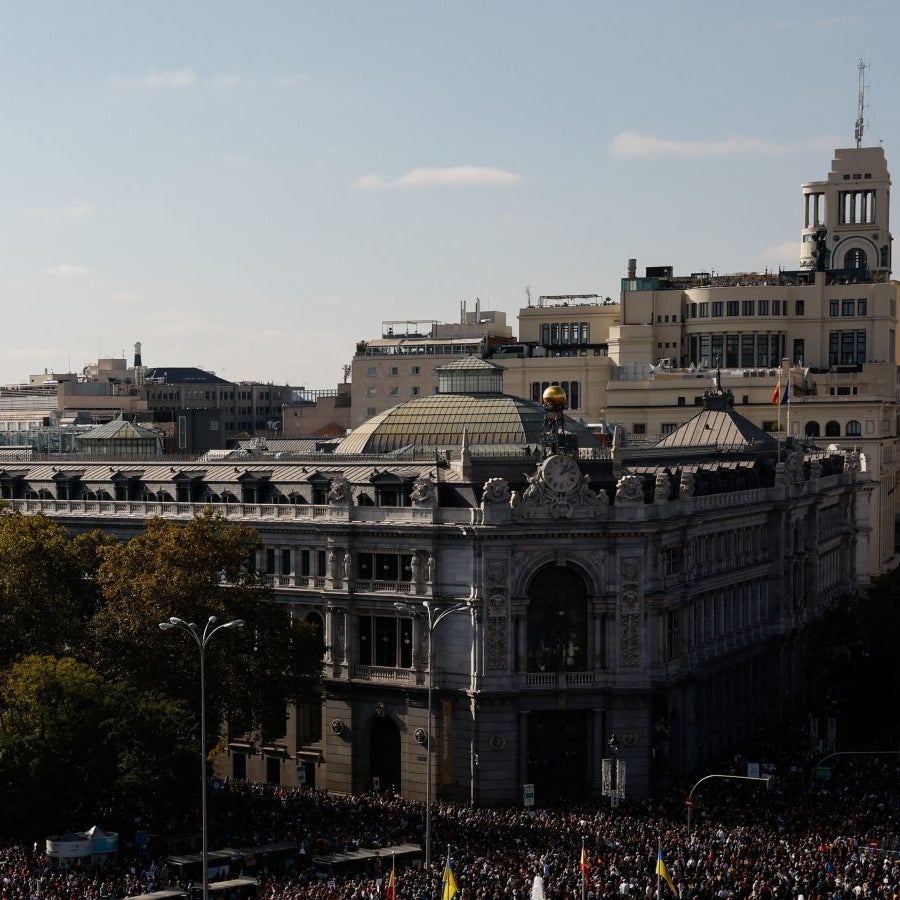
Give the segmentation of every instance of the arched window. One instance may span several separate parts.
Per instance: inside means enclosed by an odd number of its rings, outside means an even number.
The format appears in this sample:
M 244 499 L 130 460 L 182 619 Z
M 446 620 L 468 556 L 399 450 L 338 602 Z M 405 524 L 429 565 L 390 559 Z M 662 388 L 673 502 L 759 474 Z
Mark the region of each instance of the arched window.
M 587 667 L 587 590 L 583 579 L 573 569 L 551 565 L 543 568 L 533 578 L 528 589 L 529 597 L 527 631 L 527 672 L 584 671 Z
M 867 261 L 867 256 L 864 250 L 860 248 L 850 249 L 845 255 L 844 260 L 844 269 L 865 270 L 868 268 Z
M 861 425 L 859 421 L 853 420 L 847 421 L 845 432 L 846 436 L 861 436 Z
M 829 421 L 825 427 L 825 437 L 840 437 L 841 431 L 839 423 L 835 421 Z
M 805 429 L 805 435 L 808 437 L 820 437 L 820 429 L 819 422 L 811 421 L 806 424 Z

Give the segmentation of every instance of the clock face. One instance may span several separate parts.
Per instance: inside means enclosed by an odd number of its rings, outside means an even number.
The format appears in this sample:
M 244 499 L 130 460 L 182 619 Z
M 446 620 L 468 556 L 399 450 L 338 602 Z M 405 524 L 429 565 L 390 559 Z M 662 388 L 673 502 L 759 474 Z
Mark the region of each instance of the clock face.
M 544 463 L 542 469 L 543 480 L 551 489 L 560 493 L 567 493 L 577 487 L 581 480 L 581 473 L 575 460 L 569 456 L 555 455 L 548 458 Z

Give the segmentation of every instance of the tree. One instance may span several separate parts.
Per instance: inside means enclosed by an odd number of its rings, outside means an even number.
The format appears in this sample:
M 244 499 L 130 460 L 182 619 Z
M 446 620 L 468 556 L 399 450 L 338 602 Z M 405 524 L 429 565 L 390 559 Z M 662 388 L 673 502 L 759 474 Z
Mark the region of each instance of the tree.
M 82 630 L 91 610 L 90 593 L 84 565 L 65 528 L 41 515 L 25 515 L 4 510 L 0 515 L 0 669 L 26 654 L 62 651 L 80 641 Z
M 178 805 L 191 808 L 189 786 L 195 771 L 196 741 L 184 706 L 154 695 L 141 695 L 126 685 L 108 683 L 94 670 L 70 657 L 28 656 L 15 663 L 0 680 L 0 796 L 0 833 L 44 837 L 48 834 L 103 823 L 107 826 L 132 822 L 135 814 L 158 825 L 183 811 Z
M 248 729 L 262 727 L 277 735 L 283 734 L 286 704 L 303 696 L 321 675 L 322 635 L 304 622 L 293 622 L 288 607 L 277 603 L 255 567 L 255 556 L 259 543 L 256 531 L 208 512 L 183 525 L 160 519 L 149 520 L 143 533 L 122 544 L 108 544 L 98 549 L 101 559 L 96 578 L 102 594 L 102 606 L 89 625 L 84 653 L 106 677 L 126 680 L 139 690 L 161 690 L 171 697 L 188 698 L 195 709 L 199 707 L 199 654 L 188 636 L 176 632 L 162 633 L 157 625 L 173 615 L 202 626 L 213 614 L 223 621 L 244 618 L 247 627 L 221 634 L 210 644 L 206 654 L 207 707 L 210 723 L 230 717 Z

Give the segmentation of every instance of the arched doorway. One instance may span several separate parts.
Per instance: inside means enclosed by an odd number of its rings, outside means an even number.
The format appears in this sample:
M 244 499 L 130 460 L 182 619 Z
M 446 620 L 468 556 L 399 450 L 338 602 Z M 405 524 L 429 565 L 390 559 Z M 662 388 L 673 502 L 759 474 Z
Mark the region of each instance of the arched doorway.
M 583 577 L 575 570 L 566 566 L 546 565 L 533 576 L 528 586 L 526 666 L 529 673 L 584 672 L 591 666 L 588 648 L 588 591 Z M 528 714 L 527 741 L 527 775 L 540 801 L 590 796 L 590 767 L 589 758 L 591 711 L 551 708 L 530 710 Z M 554 677 L 552 689 L 558 688 Z
M 560 566 L 545 566 L 533 577 L 528 589 L 529 601 L 527 615 L 527 672 L 585 671 L 588 667 L 587 640 L 587 591 L 583 578 L 574 570 Z
M 855 248 L 850 250 L 845 254 L 844 261 L 844 269 L 863 271 L 868 269 L 866 252 L 860 248 Z
M 375 717 L 371 723 L 369 754 L 369 780 L 368 788 L 382 791 L 399 792 L 401 785 L 400 730 L 394 721 L 386 717 Z

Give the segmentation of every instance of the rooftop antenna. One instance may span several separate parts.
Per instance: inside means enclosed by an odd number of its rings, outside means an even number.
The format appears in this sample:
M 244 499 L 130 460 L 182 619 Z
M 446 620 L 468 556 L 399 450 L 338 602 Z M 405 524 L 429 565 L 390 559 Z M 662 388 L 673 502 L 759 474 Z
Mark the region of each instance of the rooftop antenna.
M 855 125 L 855 137 L 857 150 L 861 147 L 863 137 L 864 129 L 865 91 L 865 77 L 866 65 L 861 57 L 858 61 L 858 113 Z

